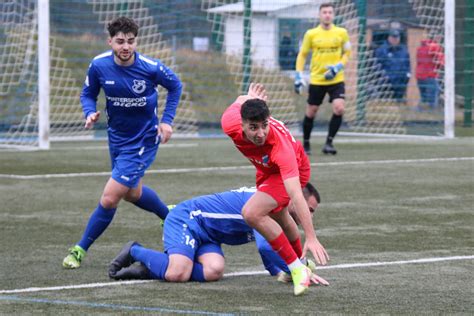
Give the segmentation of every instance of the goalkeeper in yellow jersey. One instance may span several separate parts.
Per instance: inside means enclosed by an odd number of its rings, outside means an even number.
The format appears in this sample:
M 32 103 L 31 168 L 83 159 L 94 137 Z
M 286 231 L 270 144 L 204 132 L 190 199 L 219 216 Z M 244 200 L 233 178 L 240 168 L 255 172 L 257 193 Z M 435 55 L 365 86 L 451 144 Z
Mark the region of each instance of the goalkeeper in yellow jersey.
M 332 104 L 333 114 L 329 124 L 328 135 L 324 146 L 322 152 L 326 154 L 331 154 L 335 155 L 337 152 L 332 143 L 335 136 L 341 125 L 344 111 L 344 99 L 345 95 L 344 76 L 344 67 L 348 60 L 350 55 L 350 46 L 349 37 L 346 29 L 336 26 L 332 23 L 334 19 L 334 6 L 329 3 L 320 5 L 319 15 L 320 21 L 319 26 L 308 30 L 305 34 L 301 48 L 298 55 L 296 63 L 295 92 L 300 94 L 306 85 L 302 76 L 305 64 L 307 54 L 312 50 L 312 55 L 310 67 L 310 79 L 308 103 L 305 113 L 303 124 L 304 146 L 305 151 L 308 155 L 311 153 L 310 144 L 310 137 L 313 126 L 313 122 L 317 112 L 326 94 L 329 94 L 329 100 Z

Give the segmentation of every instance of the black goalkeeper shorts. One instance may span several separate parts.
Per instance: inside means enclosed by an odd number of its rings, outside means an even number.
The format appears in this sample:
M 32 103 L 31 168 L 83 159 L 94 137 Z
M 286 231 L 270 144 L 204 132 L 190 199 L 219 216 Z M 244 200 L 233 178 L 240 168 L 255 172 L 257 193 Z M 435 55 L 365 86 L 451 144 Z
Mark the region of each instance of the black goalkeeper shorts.
M 329 102 L 331 102 L 335 99 L 345 99 L 345 86 L 344 82 L 334 84 L 330 85 L 309 85 L 309 95 L 307 101 L 309 105 L 314 105 L 318 106 L 322 104 L 326 93 L 329 94 Z

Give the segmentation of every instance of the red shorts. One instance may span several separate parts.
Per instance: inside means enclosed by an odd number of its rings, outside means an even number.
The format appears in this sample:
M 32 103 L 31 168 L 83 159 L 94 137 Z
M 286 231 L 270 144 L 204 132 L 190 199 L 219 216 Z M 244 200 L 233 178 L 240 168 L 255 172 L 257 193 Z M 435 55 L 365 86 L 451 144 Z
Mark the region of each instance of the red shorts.
M 269 195 L 277 201 L 278 206 L 270 212 L 275 213 L 280 211 L 288 205 L 290 201 L 290 197 L 288 195 L 284 185 L 283 180 L 280 174 L 257 174 L 257 178 L 256 183 L 258 191 L 263 192 Z M 299 178 L 302 189 L 309 182 L 310 178 L 311 170 L 308 163 L 308 168 L 304 168 L 299 170 Z

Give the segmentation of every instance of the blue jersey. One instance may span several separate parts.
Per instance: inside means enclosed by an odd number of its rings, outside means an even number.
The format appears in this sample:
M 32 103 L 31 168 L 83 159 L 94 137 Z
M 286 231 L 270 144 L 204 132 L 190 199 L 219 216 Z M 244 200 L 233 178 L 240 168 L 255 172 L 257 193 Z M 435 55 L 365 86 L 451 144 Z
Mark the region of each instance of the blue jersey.
M 272 249 L 268 242 L 245 222 L 241 213 L 242 209 L 245 204 L 256 191 L 256 188 L 244 188 L 209 195 L 201 196 L 179 203 L 170 213 L 165 220 L 164 229 L 165 251 L 185 255 L 194 260 L 194 255 L 200 245 L 213 244 L 241 245 L 257 240 L 258 249 L 266 268 L 272 275 L 276 275 L 281 270 L 288 271 L 286 264 Z M 193 239 L 197 240 L 198 245 L 196 248 Z M 193 236 L 186 236 L 189 232 Z
M 172 125 L 181 93 L 182 85 L 178 77 L 168 68 L 158 60 L 149 58 L 135 52 L 134 64 L 130 66 L 120 66 L 114 62 L 114 55 L 112 51 L 108 51 L 95 57 L 90 65 L 81 95 L 81 102 L 85 118 L 96 111 L 96 102 L 101 87 L 104 91 L 106 100 L 106 110 L 108 121 L 108 129 L 109 143 L 111 147 L 129 148 L 131 149 L 143 147 L 145 141 L 149 142 L 157 137 L 158 120 L 157 115 L 157 102 L 158 98 L 157 85 L 161 85 L 168 90 L 167 102 L 161 122 Z
M 244 220 L 241 214 L 242 208 L 251 196 L 256 192 L 256 188 L 241 188 L 241 189 L 197 197 L 179 204 L 178 209 L 188 213 L 189 215 L 187 223 L 190 230 L 198 235 L 204 235 L 199 233 L 204 230 L 206 238 L 210 239 L 203 242 L 213 242 L 219 244 L 238 245 L 247 243 L 255 240 L 253 230 Z

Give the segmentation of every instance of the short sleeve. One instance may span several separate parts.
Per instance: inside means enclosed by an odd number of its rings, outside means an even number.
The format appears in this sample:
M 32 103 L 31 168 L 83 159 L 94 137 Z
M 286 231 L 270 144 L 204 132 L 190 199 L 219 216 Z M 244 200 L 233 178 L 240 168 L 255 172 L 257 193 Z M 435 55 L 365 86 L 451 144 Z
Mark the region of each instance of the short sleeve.
M 289 139 L 280 136 L 279 140 L 278 145 L 273 148 L 271 156 L 273 161 L 279 168 L 281 176 L 283 180 L 290 178 L 299 176 L 299 171 L 298 164 L 295 151 Z

